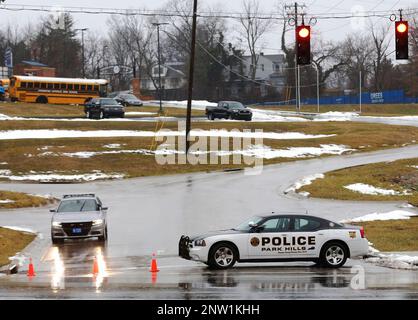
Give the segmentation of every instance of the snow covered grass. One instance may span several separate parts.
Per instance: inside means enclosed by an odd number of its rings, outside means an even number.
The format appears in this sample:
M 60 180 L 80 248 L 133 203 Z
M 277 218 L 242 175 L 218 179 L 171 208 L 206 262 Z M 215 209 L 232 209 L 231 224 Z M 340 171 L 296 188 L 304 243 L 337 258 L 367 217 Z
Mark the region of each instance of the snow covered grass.
M 312 182 L 318 179 L 323 179 L 325 175 L 321 174 L 312 174 L 314 175 L 307 176 L 295 182 L 294 185 L 293 185 L 287 189 L 285 191 L 286 194 L 290 192 L 295 192 L 302 188 L 304 186 L 312 184 Z M 309 193 L 307 192 L 299 193 L 303 196 L 309 196 Z
M 373 213 L 362 216 L 355 218 L 343 220 L 340 222 L 344 223 L 363 222 L 378 221 L 399 220 L 408 220 L 412 217 L 417 217 L 418 215 L 418 214 L 403 210 L 394 210 L 394 211 L 383 213 Z
M 8 163 L 0 165 L 1 175 L 20 176 L 52 174 L 67 175 L 79 175 L 90 174 L 97 170 L 107 175 L 121 174 L 130 177 L 243 168 L 245 165 L 179 165 L 162 166 L 157 164 L 154 157 L 148 151 L 152 149 L 154 134 L 157 124 L 144 122 L 125 122 L 27 121 L 0 121 L 0 163 Z M 242 154 L 250 154 L 262 158 L 265 165 L 300 159 L 340 154 L 346 152 L 359 152 L 358 146 L 369 146 L 360 151 L 369 151 L 381 149 L 383 145 L 394 146 L 414 140 L 418 141 L 418 128 L 346 122 L 274 122 L 254 123 L 256 122 L 207 122 L 193 123 L 193 130 L 200 135 L 231 136 L 263 136 L 262 146 L 254 146 L 246 150 L 242 150 Z M 178 135 L 177 123 L 164 123 L 163 128 L 172 130 L 171 134 Z M 357 180 L 345 184 L 361 182 L 380 187 L 387 187 L 367 181 Z M 5 131 L 10 138 L 25 137 L 30 139 L 3 140 Z M 56 138 L 44 139 L 33 139 L 36 133 L 38 138 L 55 136 Z M 263 129 L 263 134 L 254 133 L 255 129 Z M 252 133 L 243 133 L 244 129 L 250 130 Z M 254 140 L 251 142 L 257 145 L 262 145 Z M 234 128 L 241 132 L 230 132 Z M 70 136 L 69 138 L 59 138 L 57 137 Z M 228 149 L 232 150 L 232 142 Z M 409 170 L 417 171 L 414 167 Z M 75 138 L 74 135 L 83 137 Z M 199 134 L 198 129 L 203 130 Z
M 383 213 L 373 213 L 353 219 L 346 220 L 345 223 L 364 226 L 365 236 L 371 243 L 371 247 L 377 250 L 370 250 L 373 251 L 378 255 L 382 252 L 418 251 L 418 218 L 417 214 L 402 210 L 395 210 L 395 211 Z
M 418 206 L 418 170 L 414 167 L 418 165 L 418 158 L 409 159 L 390 162 L 377 163 L 347 168 L 326 173 L 324 179 L 314 181 L 311 185 L 302 187 L 300 191 L 309 192 L 312 197 L 337 199 L 342 200 L 347 200 L 388 201 L 402 201 L 411 203 L 413 205 Z
M 4 191 L 0 191 L 0 209 L 8 209 L 28 207 L 37 207 L 46 205 L 54 202 L 56 200 L 49 196 L 34 195 L 16 192 Z
M 345 188 L 352 191 L 357 192 L 364 194 L 371 195 L 411 195 L 411 191 L 409 191 L 405 190 L 401 192 L 393 190 L 378 188 L 367 184 L 359 183 L 354 183 L 356 184 L 351 184 L 343 187 Z
M 70 138 L 82 138 L 117 137 L 132 137 L 181 136 L 185 136 L 185 131 L 159 131 L 155 132 L 151 131 L 114 130 L 92 130 L 88 131 L 70 130 L 60 130 L 56 129 L 52 130 L 41 130 L 16 130 L 0 131 L 0 140 L 33 139 L 47 139 Z M 274 139 L 281 140 L 314 139 L 330 137 L 334 136 L 333 134 L 329 135 L 314 135 L 295 132 L 284 132 L 280 133 L 272 132 L 235 132 L 224 130 L 219 130 L 214 129 L 210 130 L 191 130 L 191 136 L 199 137 L 229 137 Z
M 230 151 L 191 151 L 191 154 L 204 154 L 213 153 L 219 156 L 233 155 L 235 154 L 266 159 L 283 158 L 306 158 L 324 155 L 330 155 L 341 154 L 345 152 L 353 151 L 354 150 L 342 145 L 321 145 L 318 147 L 293 147 L 285 149 L 273 149 L 267 146 L 261 145 L 256 145 L 247 149 Z M 165 154 L 169 154 L 184 153 L 184 151 L 171 149 L 167 148 L 168 149 L 154 151 L 149 149 L 121 150 L 101 151 L 82 151 L 69 153 L 67 152 L 61 153 L 45 152 L 38 154 L 38 157 L 53 156 L 58 157 L 62 156 L 80 158 L 89 158 L 100 155 L 125 154 L 137 154 L 146 155 Z
M 35 234 L 23 231 L 14 230 L 8 227 L 0 227 L 0 266 L 4 265 L 10 262 L 9 258 L 16 255 L 16 253 L 21 251 L 29 244 L 33 241 L 36 236 Z
M 50 172 L 43 173 L 32 172 L 31 174 L 13 175 L 0 175 L 0 178 L 6 179 L 12 181 L 27 181 L 47 183 L 60 182 L 86 182 L 98 180 L 119 179 L 123 178 L 124 174 L 117 173 L 111 174 L 107 174 L 97 171 L 91 173 L 73 174 L 61 174 L 54 172 L 50 171 Z

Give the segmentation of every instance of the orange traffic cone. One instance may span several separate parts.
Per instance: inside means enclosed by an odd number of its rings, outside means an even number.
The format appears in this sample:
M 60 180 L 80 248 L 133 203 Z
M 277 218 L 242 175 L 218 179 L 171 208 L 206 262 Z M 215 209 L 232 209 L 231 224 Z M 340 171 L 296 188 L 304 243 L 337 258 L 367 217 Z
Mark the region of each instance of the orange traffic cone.
M 151 267 L 150 272 L 158 272 L 160 271 L 157 266 L 156 256 L 154 252 L 152 256 Z
M 31 257 L 30 260 L 28 271 L 27 274 L 28 277 L 32 277 L 36 275 L 34 269 L 34 267 L 33 262 Z
M 151 275 L 151 280 L 152 284 L 156 284 L 157 282 L 157 274 L 159 273 L 155 272 L 152 272 Z
M 96 257 L 94 257 L 93 268 L 93 275 L 96 276 L 99 272 L 99 268 L 98 263 Z

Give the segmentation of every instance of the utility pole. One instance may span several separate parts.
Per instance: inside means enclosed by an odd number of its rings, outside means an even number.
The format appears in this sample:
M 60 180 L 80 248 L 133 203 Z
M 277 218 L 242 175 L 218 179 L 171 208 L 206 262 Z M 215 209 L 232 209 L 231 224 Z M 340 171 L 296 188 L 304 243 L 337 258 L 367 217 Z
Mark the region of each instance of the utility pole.
M 300 76 L 300 70 L 298 65 L 297 56 L 297 41 L 295 41 L 294 56 L 295 54 L 295 99 L 296 111 L 300 113 L 300 80 L 299 82 Z M 294 5 L 287 5 L 286 4 L 285 9 L 289 10 L 288 15 L 294 17 L 289 19 L 289 24 L 295 26 L 295 39 L 297 36 L 298 18 L 299 12 L 299 8 L 303 9 L 306 5 L 300 5 L 296 2 L 295 1 Z M 291 10 L 294 12 L 289 12 Z M 303 16 L 302 19 L 303 21 Z M 293 23 L 295 24 L 290 24 Z
M 158 74 L 159 80 L 159 86 L 158 90 L 159 98 L 159 113 L 161 114 L 163 113 L 162 102 L 162 94 L 161 75 L 161 63 L 160 44 L 160 26 L 162 25 L 166 25 L 169 23 L 153 23 L 153 25 L 157 27 L 157 36 L 158 56 L 158 64 L 159 76 Z
M 84 31 L 88 30 L 88 28 L 83 28 L 79 29 L 75 29 L 75 31 L 81 31 L 82 35 L 82 77 L 85 78 L 85 60 L 84 43 Z
M 190 63 L 189 71 L 188 92 L 187 114 L 186 119 L 186 157 L 189 150 L 190 144 L 189 137 L 191 129 L 191 112 L 193 93 L 194 70 L 195 54 L 196 37 L 197 17 L 197 0 L 194 0 L 193 11 L 192 34 L 191 42 Z
M 359 74 L 359 99 L 360 115 L 362 112 L 362 72 L 360 69 Z

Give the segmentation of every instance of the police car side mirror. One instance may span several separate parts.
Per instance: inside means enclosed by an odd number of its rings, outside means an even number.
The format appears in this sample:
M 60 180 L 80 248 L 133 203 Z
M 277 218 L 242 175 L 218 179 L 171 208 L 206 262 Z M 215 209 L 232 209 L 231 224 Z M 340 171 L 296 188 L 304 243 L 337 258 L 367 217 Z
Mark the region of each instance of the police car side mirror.
M 108 210 L 108 207 L 102 207 L 101 210 L 106 211 Z
M 56 213 L 57 212 L 56 209 L 51 209 L 50 212 L 52 213 Z
M 251 222 L 248 223 L 248 225 L 250 228 L 254 228 L 258 227 L 258 224 L 251 221 Z

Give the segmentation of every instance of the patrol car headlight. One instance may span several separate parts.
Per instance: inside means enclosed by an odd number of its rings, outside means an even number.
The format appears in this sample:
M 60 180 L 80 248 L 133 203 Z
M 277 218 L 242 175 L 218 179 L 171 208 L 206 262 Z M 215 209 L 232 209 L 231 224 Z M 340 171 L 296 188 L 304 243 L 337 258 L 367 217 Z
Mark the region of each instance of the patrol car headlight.
M 202 240 L 196 240 L 194 243 L 195 246 L 206 246 L 206 244 L 205 240 L 201 239 Z
M 93 226 L 100 225 L 103 223 L 103 219 L 98 219 L 93 221 Z
M 60 222 L 53 221 L 52 224 L 53 227 L 61 227 L 62 226 Z

